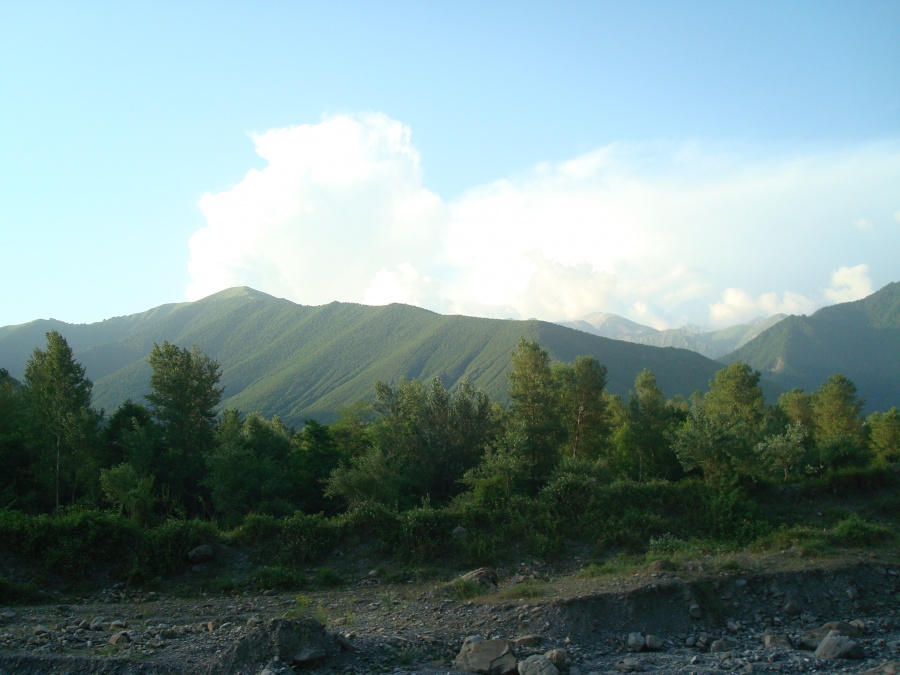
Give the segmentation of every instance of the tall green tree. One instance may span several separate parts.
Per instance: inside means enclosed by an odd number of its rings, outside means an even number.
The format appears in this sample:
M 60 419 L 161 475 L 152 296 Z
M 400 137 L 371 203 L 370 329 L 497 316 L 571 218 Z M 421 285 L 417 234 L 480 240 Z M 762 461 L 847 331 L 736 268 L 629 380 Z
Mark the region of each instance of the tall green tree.
M 565 439 L 565 427 L 559 413 L 560 405 L 560 391 L 557 379 L 553 376 L 549 354 L 536 342 L 521 338 L 511 354 L 511 365 L 508 375 L 509 382 L 507 392 L 510 403 L 508 420 L 513 432 L 521 435 L 524 441 L 522 445 L 530 465 L 532 489 L 536 492 L 549 477 L 559 458 L 559 449 Z
M 685 470 L 700 469 L 706 479 L 716 481 L 733 479 L 753 469 L 754 460 L 753 449 L 765 436 L 766 411 L 763 394 L 759 385 L 760 373 L 744 363 L 736 361 L 715 373 L 706 396 L 694 400 L 686 424 L 675 434 L 674 449 Z
M 684 416 L 668 405 L 653 373 L 645 369 L 636 376 L 634 388 L 624 409 L 622 423 L 616 435 L 619 456 L 627 459 L 630 477 L 640 482 L 649 479 L 673 479 L 681 475 L 681 468 L 671 444 L 671 439 Z
M 74 503 L 80 491 L 97 479 L 99 470 L 95 456 L 100 416 L 92 410 L 92 382 L 86 377 L 84 368 L 75 359 L 66 339 L 56 330 L 46 333 L 47 349 L 36 348 L 26 366 L 24 376 L 26 406 L 30 421 L 29 438 L 31 447 L 36 454 L 36 467 L 38 481 L 47 487 L 57 509 L 64 499 Z
M 221 370 L 218 362 L 203 353 L 196 345 L 190 350 L 165 342 L 161 345 L 155 344 L 149 358 L 152 371 L 150 383 L 151 391 L 146 397 L 154 420 L 161 429 L 165 452 L 164 461 L 158 478 L 169 486 L 176 496 L 192 503 L 184 504 L 195 511 L 199 506 L 199 488 L 204 472 L 204 456 L 212 450 L 215 442 L 216 408 L 220 402 L 224 387 L 220 386 Z
M 561 420 L 565 426 L 566 440 L 564 453 L 574 459 L 582 458 L 595 459 L 599 457 L 609 435 L 610 427 L 606 398 L 604 394 L 607 381 L 607 368 L 591 356 L 577 356 L 572 364 L 554 363 L 551 369 L 557 382 Z
M 0 368 L 0 465 L 3 469 L 0 479 L 0 508 L 15 505 L 21 506 L 23 500 L 32 489 L 29 479 L 30 462 L 26 446 L 26 420 L 24 402 L 20 384 L 4 369 Z
M 870 414 L 866 421 L 870 431 L 870 442 L 872 450 L 877 460 L 882 463 L 889 464 L 900 461 L 900 413 L 895 406 L 886 412 L 877 412 Z
M 849 465 L 863 465 L 868 459 L 868 449 L 862 412 L 864 402 L 858 397 L 856 385 L 846 377 L 840 374 L 832 374 L 811 397 L 811 408 L 813 419 L 812 436 L 819 454 L 820 468 L 831 469 Z

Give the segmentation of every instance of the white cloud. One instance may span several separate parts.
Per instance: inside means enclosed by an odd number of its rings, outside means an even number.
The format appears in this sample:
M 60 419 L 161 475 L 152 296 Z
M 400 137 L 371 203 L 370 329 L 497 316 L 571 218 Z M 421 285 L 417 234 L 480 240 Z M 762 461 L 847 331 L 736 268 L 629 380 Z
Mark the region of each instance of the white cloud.
M 807 313 L 824 304 L 871 291 L 875 271 L 893 281 L 900 232 L 860 218 L 858 213 L 893 213 L 900 176 L 900 143 L 886 143 L 816 154 L 748 158 L 736 149 L 714 149 L 698 143 L 617 143 L 559 163 L 542 163 L 526 174 L 475 187 L 449 204 L 423 187 L 419 158 L 408 127 L 381 114 L 329 117 L 319 123 L 273 130 L 254 136 L 257 153 L 269 163 L 223 193 L 204 195 L 199 204 L 207 222 L 190 240 L 191 300 L 241 283 L 309 305 L 337 300 L 373 303 L 407 302 L 439 311 L 498 317 L 574 319 L 596 311 L 611 311 L 662 329 L 687 322 L 722 326 L 777 312 Z M 866 261 L 866 266 L 841 267 L 848 257 Z M 873 235 L 859 238 L 847 222 Z M 838 267 L 827 291 L 821 284 Z
M 390 269 L 419 257 L 433 257 L 445 209 L 439 197 L 422 187 L 418 155 L 410 141 L 410 129 L 380 114 L 327 118 L 319 124 L 276 129 L 254 136 L 257 153 L 269 163 L 263 170 L 250 170 L 242 181 L 226 192 L 204 195 L 199 204 L 208 224 L 191 237 L 189 270 L 192 279 L 186 295 L 193 300 L 230 286 L 248 285 L 307 304 L 320 304 L 335 301 L 363 301 L 367 289 L 382 269 Z M 378 298 L 389 303 L 383 286 Z M 396 300 L 410 299 L 402 293 Z
M 825 294 L 832 303 L 839 303 L 853 301 L 864 298 L 873 292 L 873 286 L 869 274 L 869 269 L 867 265 L 861 264 L 853 267 L 841 267 L 832 274 L 830 288 L 826 289 Z
M 742 289 L 734 288 L 727 288 L 722 294 L 722 299 L 710 306 L 710 320 L 715 327 L 725 327 L 745 323 L 761 316 L 765 317 L 780 313 L 787 314 L 805 314 L 815 309 L 816 305 L 814 301 L 802 295 L 788 291 L 780 295 L 774 292 L 769 292 L 754 297 Z

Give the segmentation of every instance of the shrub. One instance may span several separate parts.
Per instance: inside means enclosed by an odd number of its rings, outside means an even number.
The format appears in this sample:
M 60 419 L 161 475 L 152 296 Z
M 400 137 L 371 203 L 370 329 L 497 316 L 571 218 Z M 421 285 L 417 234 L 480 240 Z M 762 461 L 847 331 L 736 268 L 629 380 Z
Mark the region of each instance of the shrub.
M 187 554 L 194 548 L 204 543 L 209 544 L 218 541 L 218 533 L 213 523 L 197 520 L 182 520 L 171 518 L 162 524 L 145 531 L 130 575 L 137 580 L 146 580 L 179 572 L 185 568 L 187 561 Z
M 894 532 L 888 527 L 878 524 L 865 521 L 856 513 L 852 513 L 836 524 L 830 537 L 833 544 L 844 546 L 865 547 L 887 542 L 895 538 Z

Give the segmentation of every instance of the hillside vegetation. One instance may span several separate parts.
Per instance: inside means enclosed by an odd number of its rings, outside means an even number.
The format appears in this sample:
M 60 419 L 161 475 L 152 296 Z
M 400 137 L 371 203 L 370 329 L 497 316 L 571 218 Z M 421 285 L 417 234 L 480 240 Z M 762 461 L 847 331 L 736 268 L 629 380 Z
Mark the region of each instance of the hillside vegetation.
M 406 305 L 375 307 L 337 302 L 317 307 L 302 306 L 246 288 L 233 288 L 193 303 L 167 305 L 139 314 L 86 325 L 70 325 L 48 319 L 0 329 L 0 365 L 19 379 L 33 350 L 43 344 L 46 331 L 55 330 L 65 337 L 94 384 L 94 404 L 111 412 L 127 399 L 141 401 L 148 391 L 150 371 L 147 357 L 154 345 L 165 341 L 185 347 L 196 345 L 220 364 L 225 391 L 221 406 L 260 412 L 266 416 L 277 415 L 289 424 L 300 425 L 305 418 L 332 421 L 340 407 L 371 398 L 375 382 L 439 377 L 452 390 L 465 378 L 496 401 L 505 401 L 509 354 L 521 337 L 537 341 L 556 359 L 570 361 L 580 354 L 593 356 L 608 367 L 608 391 L 626 396 L 640 370 L 652 369 L 667 396 L 687 396 L 704 388 L 720 364 L 685 350 L 652 348 L 598 337 L 547 322 L 480 319 L 462 316 L 444 316 Z M 773 388 L 767 392 L 774 399 L 778 390 Z
M 787 389 L 800 388 L 809 391 L 819 387 L 832 373 L 839 372 L 854 382 L 866 401 L 867 409 L 885 411 L 900 399 L 900 282 L 894 282 L 861 300 L 826 307 L 809 316 L 790 316 L 767 330 L 752 341 L 725 357 L 723 362 L 742 361 L 757 369 L 767 378 Z

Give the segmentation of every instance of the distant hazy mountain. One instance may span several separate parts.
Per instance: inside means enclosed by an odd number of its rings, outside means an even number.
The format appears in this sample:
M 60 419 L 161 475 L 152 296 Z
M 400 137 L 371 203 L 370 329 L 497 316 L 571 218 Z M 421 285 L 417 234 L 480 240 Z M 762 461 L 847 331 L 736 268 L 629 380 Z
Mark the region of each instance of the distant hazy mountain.
M 536 340 L 556 358 L 569 361 L 581 354 L 592 354 L 609 368 L 609 391 L 625 395 L 632 387 L 636 374 L 645 367 L 653 371 L 667 396 L 707 389 L 708 381 L 722 365 L 688 350 L 657 348 L 600 337 L 547 322 L 480 319 L 462 316 L 444 316 L 406 305 L 374 307 L 337 302 L 317 307 L 303 306 L 247 288 L 233 288 L 193 303 L 168 304 L 139 314 L 78 326 L 48 319 L 0 328 L 0 365 L 19 379 L 34 348 L 45 346 L 45 332 L 55 329 L 65 336 L 94 384 L 94 404 L 111 412 L 128 397 L 139 400 L 147 393 L 150 371 L 147 358 L 154 344 L 166 341 L 186 347 L 196 345 L 222 365 L 225 388 L 224 406 L 279 415 L 290 424 L 299 425 L 307 416 L 328 421 L 340 406 L 371 397 L 375 381 L 393 381 L 400 377 L 428 379 L 439 375 L 449 388 L 466 377 L 497 401 L 504 401 L 509 354 L 521 336 Z
M 830 374 L 840 373 L 851 379 L 867 402 L 867 410 L 886 410 L 892 406 L 900 406 L 900 282 L 894 282 L 862 300 L 825 307 L 810 316 L 789 316 L 722 360 L 726 362 L 737 360 L 745 361 L 785 388 L 800 387 L 808 391 L 816 390 Z
M 686 326 L 677 329 L 659 330 L 636 323 L 614 314 L 604 313 L 595 313 L 575 322 L 560 322 L 561 325 L 604 337 L 659 347 L 674 347 L 691 350 L 713 359 L 717 359 L 744 345 L 761 333 L 786 317 L 783 313 L 765 319 L 761 318 L 749 323 L 714 331 L 695 326 Z

